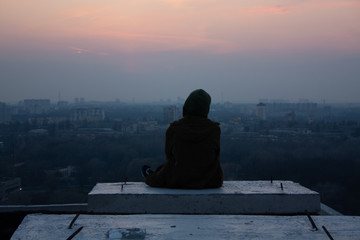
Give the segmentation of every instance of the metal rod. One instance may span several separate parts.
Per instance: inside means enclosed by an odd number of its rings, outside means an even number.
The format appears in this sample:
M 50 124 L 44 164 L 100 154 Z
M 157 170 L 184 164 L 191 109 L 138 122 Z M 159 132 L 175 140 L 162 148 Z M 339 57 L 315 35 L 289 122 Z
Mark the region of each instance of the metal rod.
M 318 230 L 318 229 L 315 223 L 310 215 L 307 211 L 305 211 L 308 218 L 312 225 L 313 229 Z
M 66 240 L 70 240 L 80 232 L 83 228 L 84 227 L 81 227 L 77 229 L 74 233 L 69 236 Z
M 325 226 L 322 226 L 323 229 L 329 238 L 330 240 L 334 240 L 330 233 L 328 231 Z
M 271 183 L 273 183 L 273 178 L 272 175 L 270 181 L 271 179 Z
M 72 220 L 68 227 L 68 229 L 71 229 L 73 225 L 77 219 L 79 217 L 80 213 L 77 213 L 76 215 Z
M 284 184 L 280 183 L 281 190 L 283 190 L 283 185 Z

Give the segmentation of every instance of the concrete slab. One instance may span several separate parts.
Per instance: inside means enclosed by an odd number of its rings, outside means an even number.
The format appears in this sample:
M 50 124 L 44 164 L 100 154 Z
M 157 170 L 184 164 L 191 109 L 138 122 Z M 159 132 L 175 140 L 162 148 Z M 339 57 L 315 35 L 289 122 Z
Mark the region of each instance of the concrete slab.
M 0 213 L 22 212 L 42 212 L 61 213 L 67 213 L 82 212 L 86 212 L 88 208 L 88 204 L 86 203 L 77 203 L 73 204 L 59 204 L 37 205 L 0 205 Z
M 160 214 L 164 213 L 169 214 L 291 214 L 302 213 L 306 210 L 309 212 L 316 213 L 320 211 L 320 198 L 319 194 L 300 185 L 291 181 L 247 181 L 225 181 L 222 188 L 216 189 L 189 190 L 157 188 L 152 188 L 141 182 L 131 182 L 124 185 L 121 183 L 98 183 L 88 195 L 88 211 L 96 213 L 109 213 L 132 214 L 153 213 Z
M 81 231 L 72 239 L 80 240 L 95 239 L 140 239 L 155 240 L 204 239 L 208 240 L 217 239 L 265 239 L 269 240 L 278 239 L 290 239 L 294 240 L 301 239 L 324 240 L 329 239 L 322 227 L 324 225 L 334 239 L 357 239 L 360 235 L 360 217 L 344 216 L 313 216 L 313 219 L 319 230 L 314 230 L 307 216 L 271 216 L 237 215 L 153 215 L 149 214 L 145 215 L 80 215 L 73 225 L 72 229 L 68 229 L 68 225 L 76 215 L 54 215 L 32 214 L 26 216 L 21 224 L 11 238 L 13 240 L 66 239 L 81 227 Z

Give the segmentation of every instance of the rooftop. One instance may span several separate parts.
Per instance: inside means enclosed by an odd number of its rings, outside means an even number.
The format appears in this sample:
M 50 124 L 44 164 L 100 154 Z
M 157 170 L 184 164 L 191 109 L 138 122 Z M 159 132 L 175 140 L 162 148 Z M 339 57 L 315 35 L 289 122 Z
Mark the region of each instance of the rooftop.
M 296 216 L 265 216 L 243 215 L 154 215 L 150 214 L 144 215 L 80 215 L 75 222 L 71 229 L 68 228 L 76 214 L 56 215 L 32 214 L 26 216 L 22 223 L 14 234 L 11 239 L 33 240 L 44 239 L 67 239 L 76 232 L 78 232 L 73 240 L 90 239 L 153 239 L 160 240 L 165 239 L 169 240 L 186 239 L 265 239 L 269 240 L 276 239 L 308 239 L 319 240 L 329 239 L 325 231 L 322 226 L 325 226 L 330 235 L 335 239 L 353 239 L 360 236 L 360 217 L 338 216 L 313 216 L 312 218 L 318 230 L 314 228 L 306 215 Z
M 322 215 L 324 209 L 329 215 L 338 213 L 320 203 L 319 194 L 291 181 L 232 181 L 224 182 L 223 188 L 215 189 L 189 190 L 156 188 L 152 188 L 140 182 L 118 183 L 98 183 L 88 195 L 89 199 L 88 205 L 80 204 L 56 206 L 58 211 L 67 210 L 61 214 L 43 214 L 35 213 L 27 215 L 11 238 L 24 240 L 37 239 L 159 239 L 173 240 L 180 239 L 313 239 L 353 239 L 360 235 L 360 217 L 344 216 L 328 216 Z M 32 206 L 32 211 L 36 210 L 36 206 Z M 45 206 L 38 207 L 44 210 Z

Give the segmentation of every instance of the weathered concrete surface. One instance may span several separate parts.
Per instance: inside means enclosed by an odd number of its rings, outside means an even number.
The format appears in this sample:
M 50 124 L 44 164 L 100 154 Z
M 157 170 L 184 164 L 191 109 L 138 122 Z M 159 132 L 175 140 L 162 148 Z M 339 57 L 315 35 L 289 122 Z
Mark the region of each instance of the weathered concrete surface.
M 74 224 L 71 230 L 67 228 L 75 215 L 53 215 L 33 214 L 26 217 L 11 238 L 13 240 L 66 239 L 78 229 L 83 226 L 81 231 L 73 238 L 74 240 L 103 239 L 132 239 L 163 240 L 204 239 L 208 240 L 219 239 L 264 239 L 269 240 L 280 239 L 305 240 L 303 239 L 322 240 L 329 239 L 321 226 L 325 226 L 328 231 L 334 239 L 340 239 L 344 240 L 351 239 L 359 239 L 360 233 L 360 217 L 342 216 L 312 216 L 318 230 L 314 230 L 307 216 L 265 216 L 243 215 L 153 215 L 149 214 L 143 215 L 80 215 Z M 126 237 L 118 234 L 119 233 L 127 232 L 131 235 Z
M 59 204 L 37 205 L 0 205 L 0 213 L 13 212 L 39 212 L 64 213 L 85 212 L 86 212 L 88 208 L 88 204 L 86 203 L 76 203 L 74 204 Z
M 319 194 L 291 181 L 247 181 L 226 181 L 222 188 L 216 189 L 189 190 L 154 188 L 148 186 L 141 182 L 131 182 L 122 186 L 122 183 L 98 183 L 88 195 L 88 211 L 96 213 L 114 213 L 131 214 L 154 213 L 160 214 L 164 213 L 171 214 L 291 214 L 302 213 L 306 210 L 309 212 L 316 213 L 320 211 L 320 198 Z M 283 187 L 281 190 L 281 183 Z

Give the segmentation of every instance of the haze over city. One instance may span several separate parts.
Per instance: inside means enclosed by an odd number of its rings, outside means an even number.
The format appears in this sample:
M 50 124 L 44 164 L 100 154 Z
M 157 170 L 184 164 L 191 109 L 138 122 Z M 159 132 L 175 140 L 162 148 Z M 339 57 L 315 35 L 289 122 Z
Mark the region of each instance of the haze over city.
M 195 0 L 141 0 L 121 1 L 115 0 L 103 1 L 97 0 L 55 1 L 35 0 L 30 1 L 2 0 L 0 6 L 0 102 L 15 102 L 25 99 L 41 98 L 72 101 L 75 97 L 82 97 L 88 100 L 113 101 L 117 99 L 124 102 L 133 101 L 142 102 L 169 99 L 184 98 L 195 88 L 204 88 L 213 96 L 213 101 L 256 102 L 260 99 L 286 99 L 290 101 L 305 99 L 316 102 L 360 102 L 360 1 L 326 0 L 296 0 L 292 1 L 272 0 L 247 1 Z

